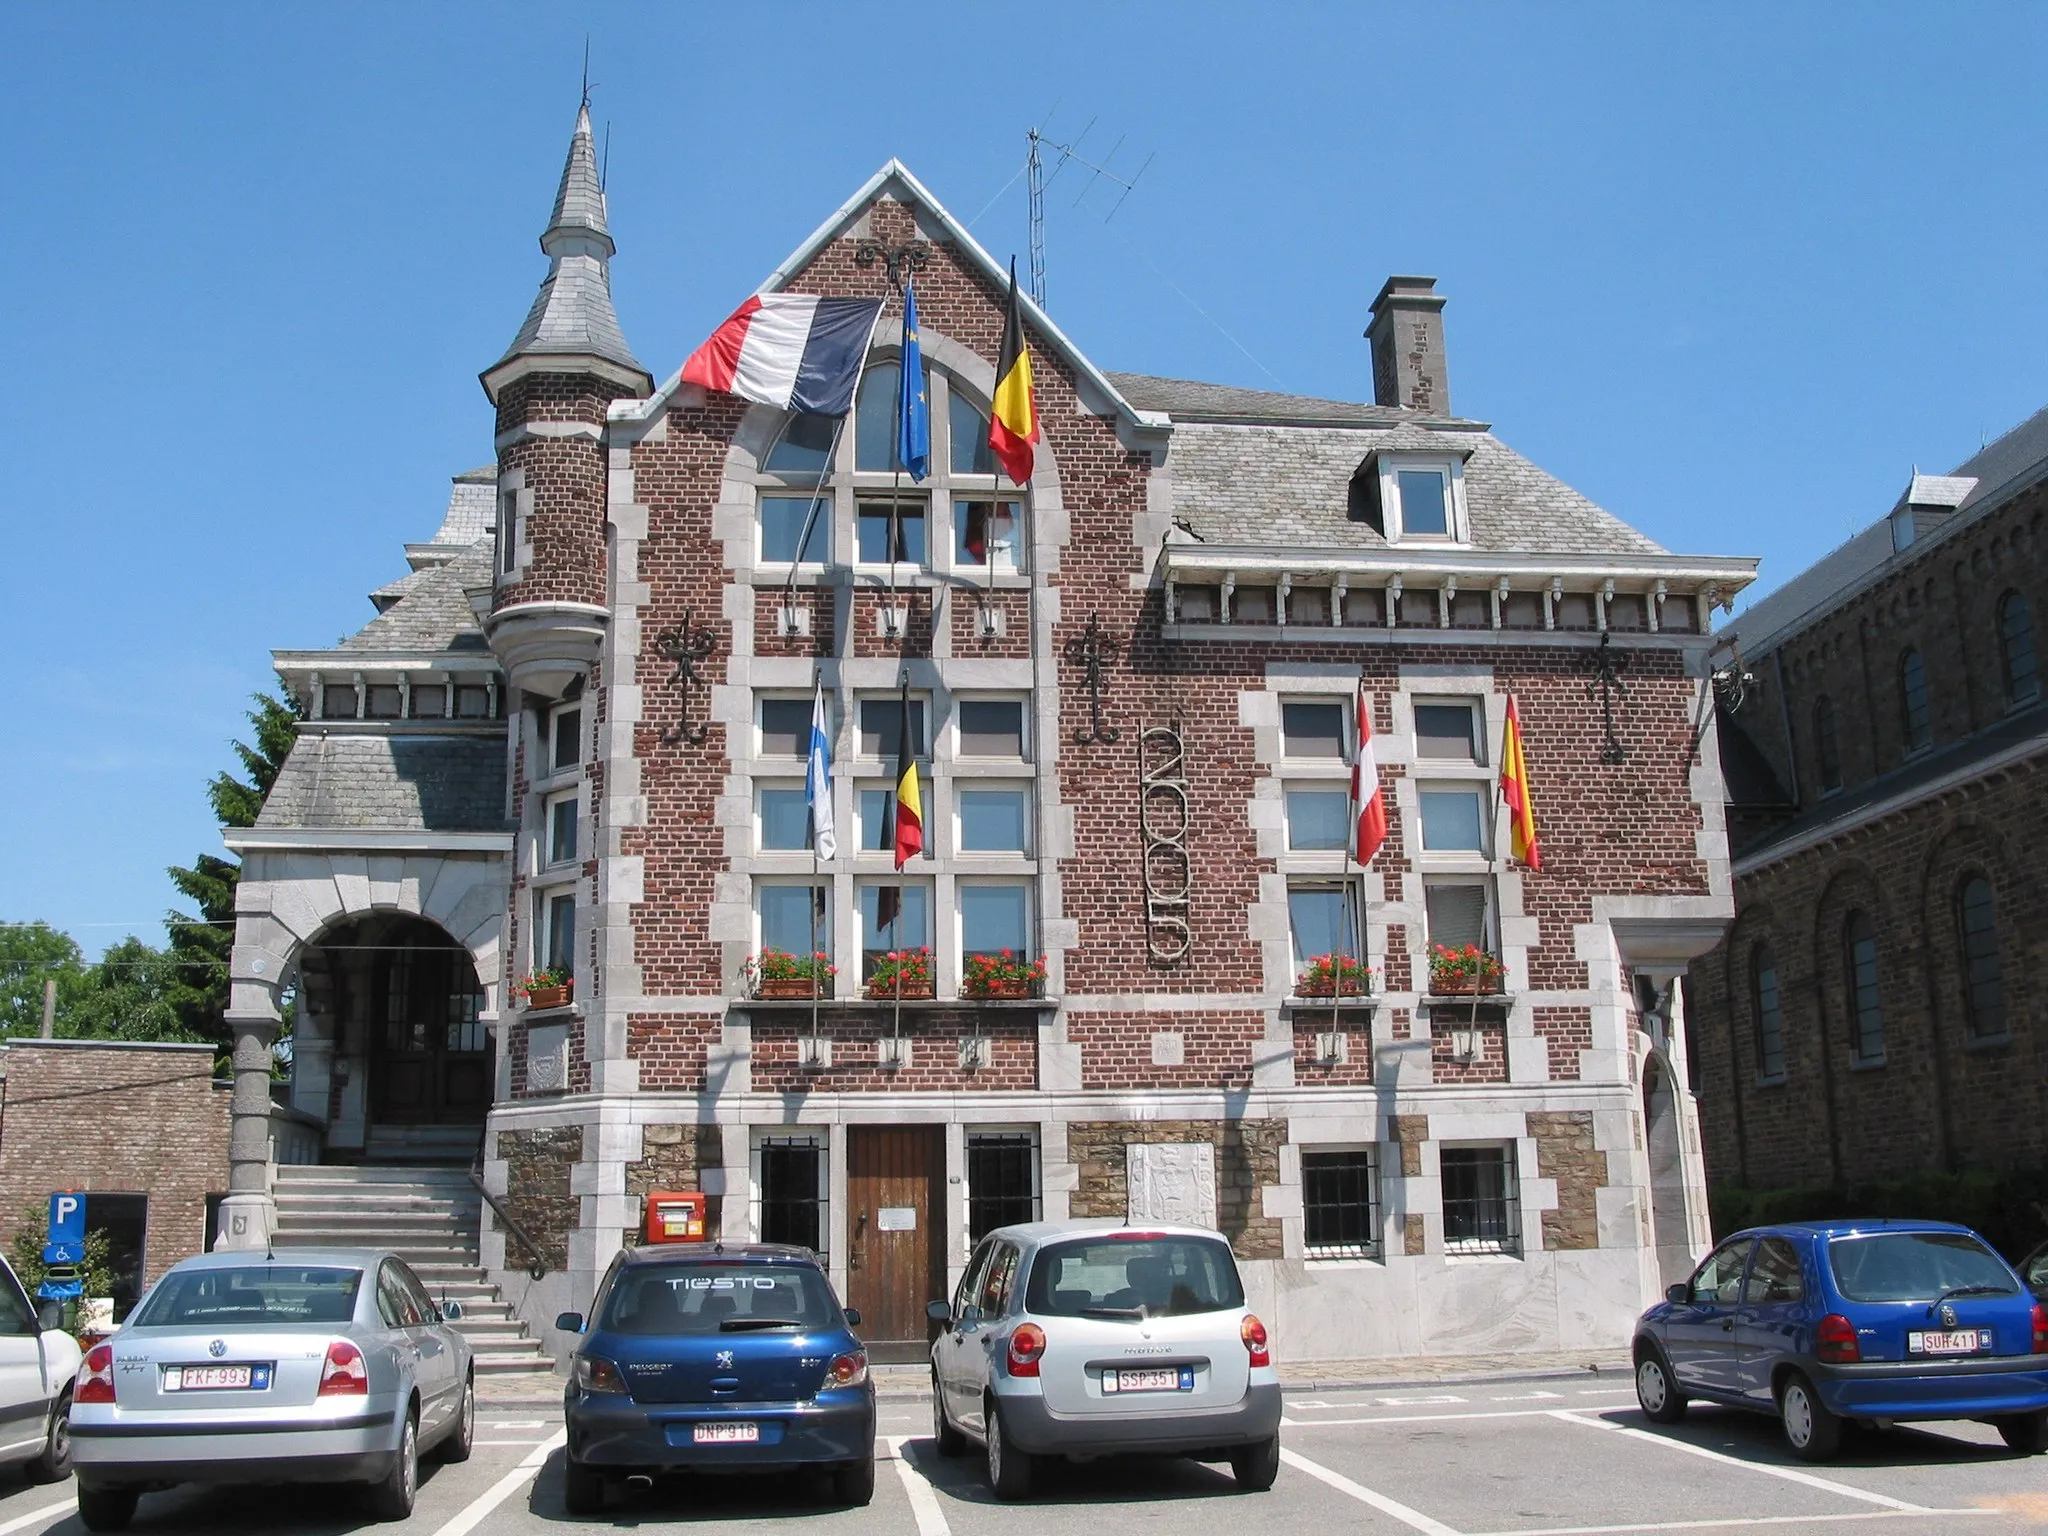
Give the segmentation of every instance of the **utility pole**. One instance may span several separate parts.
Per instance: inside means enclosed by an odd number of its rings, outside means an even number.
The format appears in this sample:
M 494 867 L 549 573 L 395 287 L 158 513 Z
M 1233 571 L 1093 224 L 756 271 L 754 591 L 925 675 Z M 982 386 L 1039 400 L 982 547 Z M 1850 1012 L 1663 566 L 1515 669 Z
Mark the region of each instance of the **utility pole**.
M 56 983 L 54 977 L 46 977 L 44 984 L 43 1004 L 40 1037 L 45 1040 L 54 1038 Z

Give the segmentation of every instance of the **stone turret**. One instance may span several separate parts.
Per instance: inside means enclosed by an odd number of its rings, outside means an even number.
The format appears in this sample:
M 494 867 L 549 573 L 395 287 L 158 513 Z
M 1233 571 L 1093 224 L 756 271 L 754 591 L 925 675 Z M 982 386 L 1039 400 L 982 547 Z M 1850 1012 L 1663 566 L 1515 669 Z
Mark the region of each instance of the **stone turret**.
M 604 532 L 607 474 L 604 441 L 607 407 L 614 398 L 646 396 L 654 382 L 626 344 L 609 296 L 609 261 L 614 253 L 586 104 L 580 111 L 549 224 L 540 241 L 551 266 L 527 317 L 506 354 L 479 377 L 497 410 L 498 480 L 497 555 L 485 629 L 514 687 L 556 697 L 598 657 L 607 613 Z

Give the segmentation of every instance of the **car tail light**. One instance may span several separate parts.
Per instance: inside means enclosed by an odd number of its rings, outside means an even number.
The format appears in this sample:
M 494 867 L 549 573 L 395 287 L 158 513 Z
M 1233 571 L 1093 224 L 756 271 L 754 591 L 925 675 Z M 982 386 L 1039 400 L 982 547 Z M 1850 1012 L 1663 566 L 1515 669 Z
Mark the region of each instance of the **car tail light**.
M 1240 1332 L 1242 1340 L 1248 1352 L 1250 1365 L 1254 1368 L 1269 1367 L 1271 1362 L 1267 1329 L 1254 1314 L 1247 1313 L 1241 1321 Z
M 574 1358 L 574 1372 L 577 1383 L 586 1391 L 628 1395 L 628 1389 L 621 1373 L 616 1365 L 608 1359 L 592 1355 L 577 1354 Z
M 2037 1302 L 2032 1309 L 2032 1352 L 2038 1354 L 2048 1354 L 2048 1306 Z
M 109 1344 L 95 1345 L 84 1357 L 74 1383 L 73 1402 L 77 1404 L 113 1404 L 116 1400 L 112 1371 L 113 1353 Z
M 317 1396 L 367 1395 L 367 1370 L 364 1358 L 357 1346 L 345 1340 L 335 1340 L 328 1346 Z
M 1860 1361 L 1860 1348 L 1854 1326 L 1847 1318 L 1839 1314 L 1828 1314 L 1817 1325 L 1815 1339 L 1815 1357 L 1821 1362 L 1833 1364 L 1848 1364 Z
M 1014 1377 L 1038 1377 L 1040 1373 L 1040 1361 L 1047 1344 L 1046 1334 L 1038 1325 L 1024 1322 L 1016 1328 L 1009 1340 L 1007 1358 L 1008 1373 Z
M 864 1351 L 855 1351 L 835 1356 L 827 1367 L 827 1388 L 843 1388 L 859 1386 L 867 1382 L 869 1375 L 868 1357 Z

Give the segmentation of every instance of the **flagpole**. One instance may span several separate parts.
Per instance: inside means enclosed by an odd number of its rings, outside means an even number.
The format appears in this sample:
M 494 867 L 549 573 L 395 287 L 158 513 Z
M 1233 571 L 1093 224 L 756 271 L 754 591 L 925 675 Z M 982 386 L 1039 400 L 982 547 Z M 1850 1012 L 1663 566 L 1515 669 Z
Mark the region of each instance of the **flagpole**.
M 785 586 L 784 607 L 793 606 L 793 596 L 798 572 L 808 547 L 808 541 L 815 524 L 815 519 L 834 469 L 846 419 L 843 413 L 836 421 L 830 446 L 817 480 Z

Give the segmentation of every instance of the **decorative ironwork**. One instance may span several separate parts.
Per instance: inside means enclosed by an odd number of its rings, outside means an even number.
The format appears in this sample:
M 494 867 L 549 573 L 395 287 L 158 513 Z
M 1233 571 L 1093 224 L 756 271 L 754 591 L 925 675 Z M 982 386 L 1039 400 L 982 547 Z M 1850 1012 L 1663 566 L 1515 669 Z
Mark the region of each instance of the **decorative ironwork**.
M 1185 747 L 1178 725 L 1145 727 L 1140 734 L 1142 864 L 1141 879 L 1144 896 L 1148 952 L 1154 961 L 1169 965 L 1184 959 L 1192 949 L 1191 911 L 1192 866 L 1188 843 L 1191 821 L 1191 796 L 1185 770 Z
M 1068 664 L 1083 668 L 1090 697 L 1090 725 L 1075 732 L 1075 742 L 1080 745 L 1113 744 L 1121 739 L 1121 728 L 1104 724 L 1101 695 L 1104 667 L 1115 665 L 1123 653 L 1123 645 L 1103 631 L 1098 612 L 1092 612 L 1082 633 L 1069 640 L 1065 648 Z
M 1597 649 L 1588 656 L 1586 663 L 1593 676 L 1587 687 L 1588 699 L 1597 697 L 1601 705 L 1605 738 L 1600 757 L 1602 764 L 1619 765 L 1629 756 L 1617 735 L 1613 705 L 1616 697 L 1627 698 L 1628 690 L 1620 675 L 1628 669 L 1630 656 L 1612 649 L 1611 634 L 1603 632 Z
M 1740 712 L 1758 681 L 1754 673 L 1745 667 L 1738 648 L 1734 650 L 1732 664 L 1711 668 L 1706 687 L 1701 690 L 1687 761 L 1697 756 L 1703 738 L 1717 706 L 1732 715 Z
M 925 242 L 912 241 L 896 246 L 888 246 L 874 240 L 860 242 L 854 256 L 855 264 L 863 268 L 871 267 L 878 260 L 884 263 L 887 280 L 900 293 L 906 273 L 915 274 L 925 271 L 931 259 L 931 246 Z
M 682 707 L 678 720 L 661 732 L 661 740 L 669 746 L 681 741 L 700 746 L 708 736 L 709 720 L 689 723 L 689 702 L 694 687 L 709 687 L 708 681 L 697 668 L 716 651 L 716 634 L 708 627 L 693 627 L 694 608 L 687 608 L 679 627 L 659 633 L 654 643 L 657 654 L 674 664 L 675 669 L 668 680 L 668 686 L 682 690 Z

